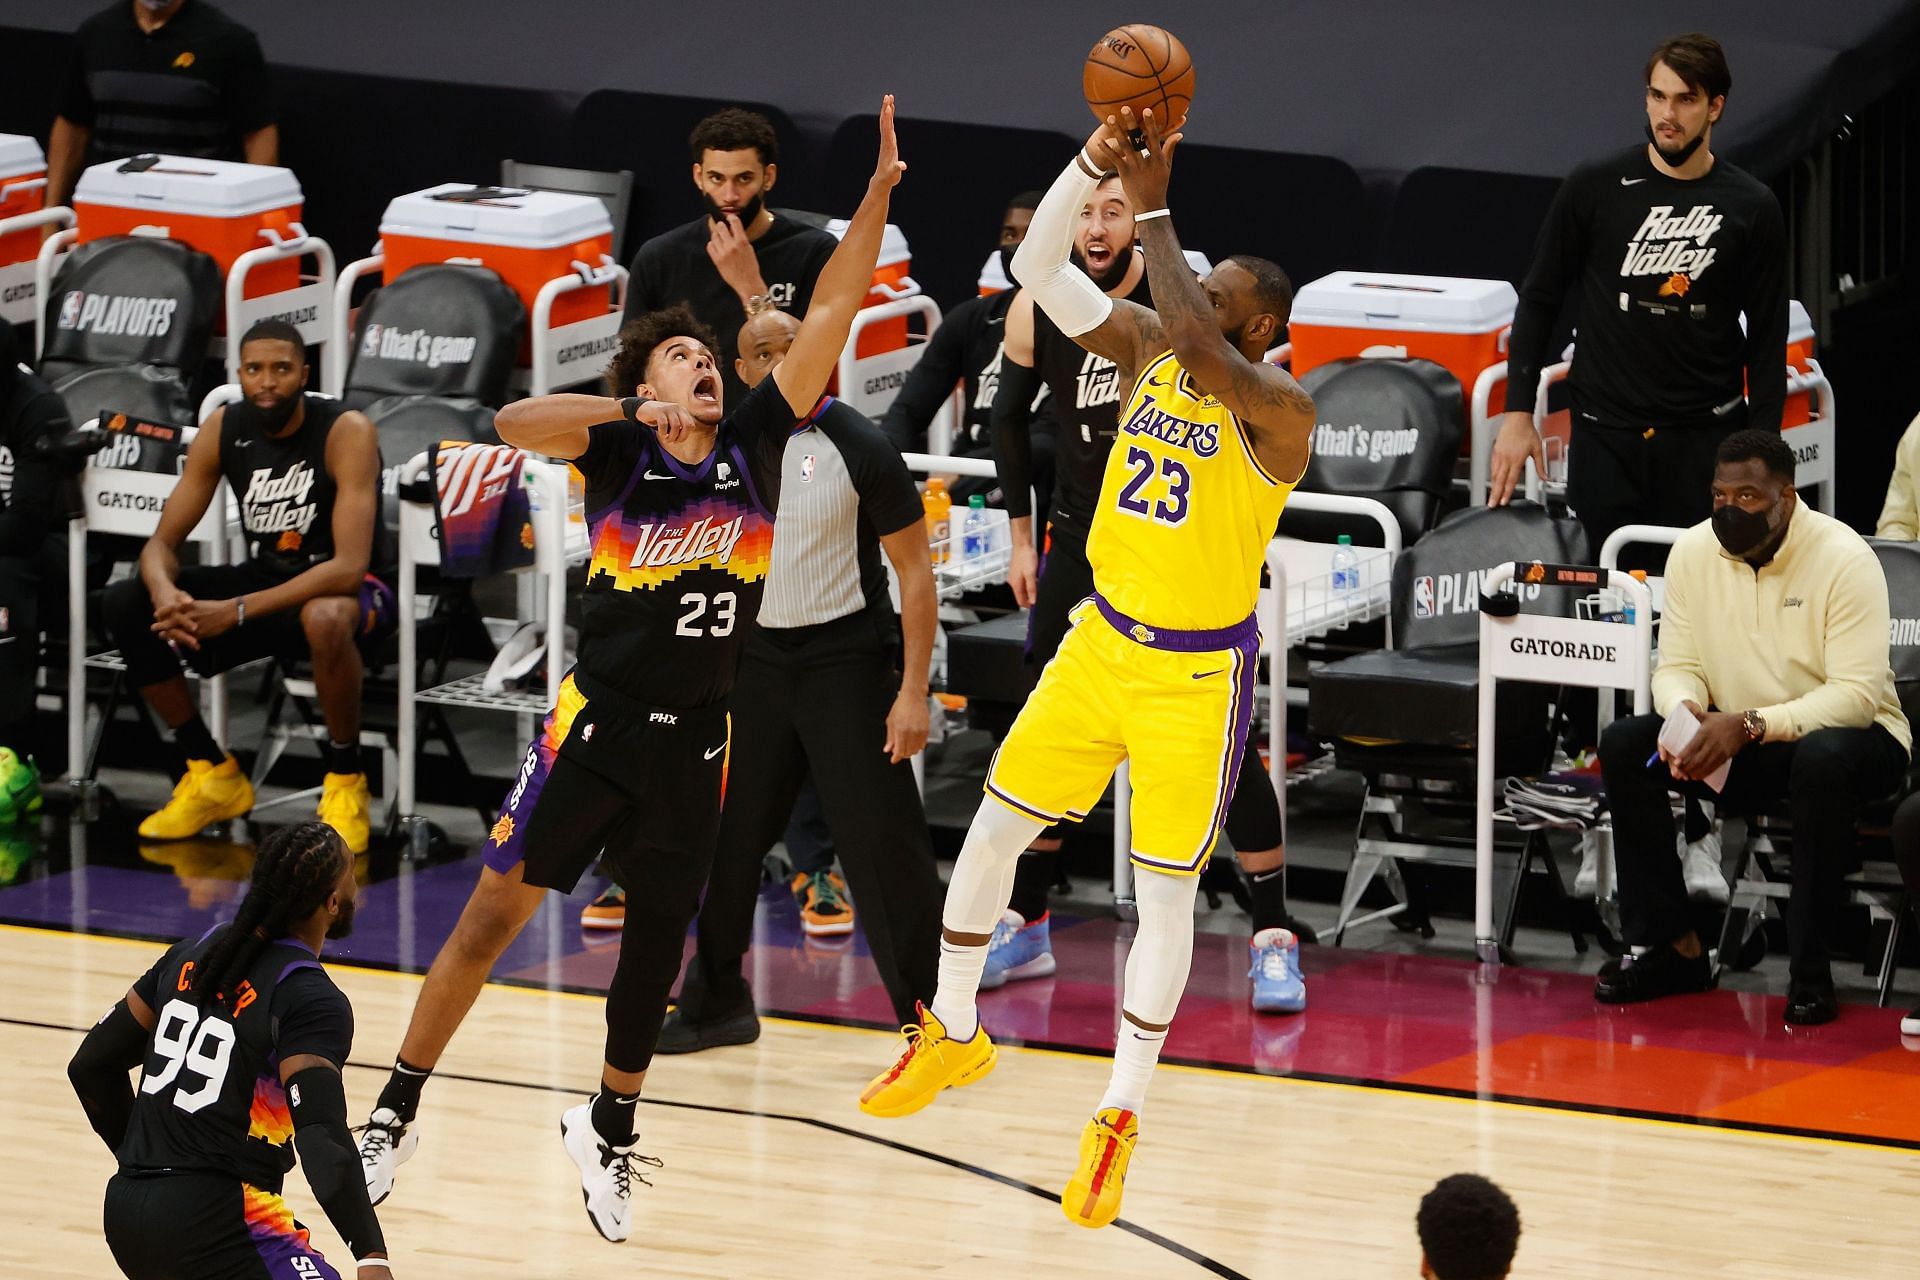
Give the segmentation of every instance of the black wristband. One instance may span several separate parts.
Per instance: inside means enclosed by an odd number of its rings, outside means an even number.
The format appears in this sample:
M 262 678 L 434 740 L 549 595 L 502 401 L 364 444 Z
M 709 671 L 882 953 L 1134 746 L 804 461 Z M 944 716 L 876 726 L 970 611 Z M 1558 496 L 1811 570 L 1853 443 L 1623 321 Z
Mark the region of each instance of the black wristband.
M 618 403 L 623 417 L 629 422 L 639 423 L 638 412 L 646 402 L 643 398 L 636 396 L 627 396 L 619 399 Z

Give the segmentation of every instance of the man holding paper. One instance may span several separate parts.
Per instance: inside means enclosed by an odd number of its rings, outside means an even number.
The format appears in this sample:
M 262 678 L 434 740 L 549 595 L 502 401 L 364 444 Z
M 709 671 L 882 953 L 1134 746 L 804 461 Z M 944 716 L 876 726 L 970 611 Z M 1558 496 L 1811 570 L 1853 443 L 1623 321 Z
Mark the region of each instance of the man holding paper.
M 1886 581 L 1871 547 L 1847 526 L 1799 502 L 1793 484 L 1795 456 L 1776 431 L 1742 430 L 1725 439 L 1717 451 L 1710 519 L 1689 529 L 1670 554 L 1653 699 L 1660 714 L 1616 720 L 1601 738 L 1600 757 L 1612 813 L 1622 921 L 1626 940 L 1646 952 L 1602 971 L 1594 994 L 1603 1003 L 1629 1003 L 1712 988 L 1712 966 L 1690 922 L 1668 793 L 1716 798 L 1722 809 L 1733 813 L 1789 810 L 1793 828 L 1788 926 L 1791 973 L 1785 1020 L 1804 1026 L 1830 1021 L 1837 1015 L 1826 933 L 1844 902 L 1843 876 L 1854 862 L 1855 822 L 1862 807 L 1894 791 L 1908 765 L 1912 734 L 1899 706 L 1889 663 L 1889 607 Z

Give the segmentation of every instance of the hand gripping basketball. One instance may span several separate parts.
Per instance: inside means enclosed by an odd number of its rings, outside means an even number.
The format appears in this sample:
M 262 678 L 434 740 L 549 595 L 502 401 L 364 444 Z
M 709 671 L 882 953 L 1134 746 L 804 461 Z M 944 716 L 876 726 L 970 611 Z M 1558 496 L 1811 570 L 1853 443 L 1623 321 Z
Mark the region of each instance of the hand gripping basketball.
M 1170 179 L 1172 154 L 1184 135 L 1178 131 L 1166 136 L 1150 107 L 1137 122 L 1129 106 L 1117 117 L 1110 117 L 1101 137 L 1107 164 L 1117 170 L 1136 216 L 1165 208 Z M 1140 137 L 1137 148 L 1128 138 Z

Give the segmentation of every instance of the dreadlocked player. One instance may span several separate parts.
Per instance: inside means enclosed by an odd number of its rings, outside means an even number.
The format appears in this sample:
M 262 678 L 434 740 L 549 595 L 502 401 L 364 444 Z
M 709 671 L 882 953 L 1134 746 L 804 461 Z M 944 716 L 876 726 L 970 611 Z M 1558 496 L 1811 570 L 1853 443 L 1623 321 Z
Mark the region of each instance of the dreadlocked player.
M 391 1273 L 381 1230 L 367 1196 L 347 1120 L 340 1068 L 351 1050 L 353 1011 L 317 959 L 324 940 L 349 934 L 357 893 L 347 846 L 330 826 L 311 821 L 272 833 L 259 847 L 246 895 L 233 922 L 171 947 L 89 1033 L 69 1065 L 69 1077 L 95 1130 L 117 1155 L 121 1167 L 107 1185 L 104 1216 L 107 1241 L 119 1266 L 132 1280 L 338 1280 L 340 1273 L 315 1250 L 279 1193 L 297 1150 L 316 1198 L 358 1261 L 357 1280 L 387 1280 Z M 127 1073 L 141 1069 L 137 1090 Z

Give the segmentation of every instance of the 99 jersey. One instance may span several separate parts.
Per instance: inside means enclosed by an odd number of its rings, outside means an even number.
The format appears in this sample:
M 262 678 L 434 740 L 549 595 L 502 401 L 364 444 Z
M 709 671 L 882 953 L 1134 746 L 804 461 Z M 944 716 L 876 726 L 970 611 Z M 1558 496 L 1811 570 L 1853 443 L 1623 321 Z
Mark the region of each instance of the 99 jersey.
M 176 943 L 133 987 L 156 1015 L 127 1134 L 117 1154 L 123 1170 L 199 1172 L 226 1175 L 275 1193 L 295 1161 L 291 1112 L 278 1072 L 282 1060 L 308 1053 L 342 1065 L 350 1052 L 353 1029 L 351 1006 L 305 946 L 289 938 L 266 946 L 225 1000 L 200 1002 L 199 982 L 203 960 L 228 927 L 222 925 L 196 941 Z
M 722 701 L 730 691 L 747 629 L 757 616 L 770 559 L 781 461 L 788 436 L 824 410 L 825 398 L 804 418 L 794 414 L 774 379 L 768 376 L 718 425 L 712 454 L 693 466 L 672 457 L 646 425 L 622 421 L 592 427 L 588 450 L 573 461 L 586 481 L 592 559 L 581 605 L 581 643 L 577 668 L 596 684 L 641 703 L 674 708 L 706 707 Z

